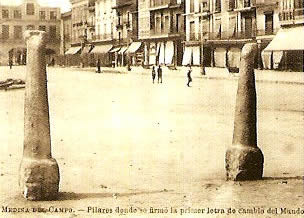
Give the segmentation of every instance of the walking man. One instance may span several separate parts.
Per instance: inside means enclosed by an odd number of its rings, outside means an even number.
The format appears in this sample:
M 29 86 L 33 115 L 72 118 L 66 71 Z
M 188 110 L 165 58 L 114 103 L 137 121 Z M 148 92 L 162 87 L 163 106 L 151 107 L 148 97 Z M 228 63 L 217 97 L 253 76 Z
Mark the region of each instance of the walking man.
M 9 65 L 10 69 L 12 69 L 13 63 L 12 59 L 9 60 Z
M 100 59 L 98 59 L 96 65 L 96 73 L 101 73 Z
M 190 87 L 190 82 L 192 82 L 191 74 L 192 72 L 191 65 L 189 65 L 189 69 L 187 75 L 188 81 L 187 86 Z
M 156 77 L 155 66 L 153 66 L 152 69 L 152 75 L 153 85 Z
M 158 74 L 158 84 L 159 82 L 162 83 L 162 69 L 160 65 L 159 66 L 157 70 Z

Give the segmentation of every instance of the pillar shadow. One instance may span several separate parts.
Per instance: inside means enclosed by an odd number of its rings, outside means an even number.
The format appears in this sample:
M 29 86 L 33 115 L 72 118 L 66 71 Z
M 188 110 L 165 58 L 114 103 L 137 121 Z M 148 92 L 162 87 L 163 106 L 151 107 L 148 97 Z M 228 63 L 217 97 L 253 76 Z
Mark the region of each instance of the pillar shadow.
M 304 180 L 304 176 L 296 176 L 290 177 L 286 176 L 288 177 L 263 177 L 262 180 L 274 181 L 277 180 Z
M 84 193 L 64 192 L 60 192 L 56 201 L 60 201 L 77 200 L 90 199 L 97 198 L 110 198 L 117 197 L 117 198 L 134 196 L 139 195 L 143 195 L 147 194 L 148 195 L 153 194 L 157 194 L 167 192 L 173 192 L 173 190 L 162 190 L 160 191 L 143 191 L 139 192 L 121 193 Z

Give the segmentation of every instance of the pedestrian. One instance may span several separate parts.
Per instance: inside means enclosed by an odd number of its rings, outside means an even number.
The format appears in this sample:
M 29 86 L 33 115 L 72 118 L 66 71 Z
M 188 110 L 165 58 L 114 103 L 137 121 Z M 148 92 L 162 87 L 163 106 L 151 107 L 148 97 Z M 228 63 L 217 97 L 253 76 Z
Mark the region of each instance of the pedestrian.
M 187 86 L 190 87 L 190 82 L 192 82 L 191 74 L 192 72 L 191 65 L 189 65 L 189 69 L 187 73 L 187 75 L 188 81 Z
M 9 65 L 10 69 L 12 69 L 13 63 L 12 59 L 9 60 Z
M 153 66 L 152 69 L 152 75 L 153 85 L 156 77 L 155 66 Z
M 158 76 L 158 84 L 159 82 L 162 83 L 162 69 L 160 65 L 159 66 L 157 70 Z
M 101 63 L 100 65 L 100 59 L 98 59 L 96 65 L 96 73 L 101 73 L 101 65 L 100 67 Z

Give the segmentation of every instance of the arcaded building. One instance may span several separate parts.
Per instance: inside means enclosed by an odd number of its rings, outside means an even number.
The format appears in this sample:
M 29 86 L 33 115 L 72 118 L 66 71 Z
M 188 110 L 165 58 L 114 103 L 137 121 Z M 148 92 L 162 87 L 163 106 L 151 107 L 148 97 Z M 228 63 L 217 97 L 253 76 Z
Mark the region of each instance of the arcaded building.
M 14 65 L 26 64 L 26 43 L 23 37 L 24 30 L 39 30 L 46 31 L 48 35 L 47 52 L 49 60 L 50 61 L 51 56 L 60 53 L 60 22 L 61 17 L 60 8 L 45 7 L 38 4 L 37 0 L 24 0 L 22 4 L 14 6 L 2 5 L 0 4 L 0 34 L 1 32 L 0 43 L 1 50 L 0 57 L 0 65 L 7 65 L 10 59 Z

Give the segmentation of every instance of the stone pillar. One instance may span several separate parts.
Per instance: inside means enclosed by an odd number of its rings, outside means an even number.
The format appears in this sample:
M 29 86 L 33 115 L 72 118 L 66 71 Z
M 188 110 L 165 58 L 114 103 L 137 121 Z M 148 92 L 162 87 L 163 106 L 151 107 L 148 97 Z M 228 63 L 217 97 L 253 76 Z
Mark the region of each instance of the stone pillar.
M 254 180 L 261 179 L 263 174 L 263 168 L 264 158 L 262 152 L 257 146 L 257 128 L 256 99 L 256 94 L 254 68 L 255 56 L 257 52 L 257 45 L 254 43 L 244 45 L 241 56 L 240 76 L 236 100 L 235 118 L 234 125 L 233 141 L 231 146 L 228 149 L 226 153 L 226 172 L 227 180 L 232 180 L 236 181 L 245 180 Z
M 59 168 L 56 160 L 52 158 L 51 153 L 50 125 L 49 120 L 49 110 L 47 90 L 46 61 L 45 55 L 46 37 L 46 33 L 42 31 L 26 31 L 24 35 L 27 45 L 26 89 L 25 90 L 24 117 L 24 143 L 23 158 L 20 166 L 19 177 L 19 185 L 24 197 L 29 200 L 55 200 L 58 194 L 59 184 Z

